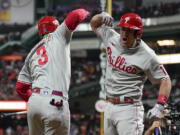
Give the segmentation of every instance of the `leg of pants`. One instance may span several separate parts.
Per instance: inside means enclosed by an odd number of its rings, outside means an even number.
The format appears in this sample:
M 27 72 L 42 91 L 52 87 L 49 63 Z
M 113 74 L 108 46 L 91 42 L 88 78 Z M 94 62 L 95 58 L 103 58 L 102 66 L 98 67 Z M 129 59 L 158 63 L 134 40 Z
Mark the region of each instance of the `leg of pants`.
M 70 129 L 70 115 L 69 108 L 65 109 L 65 105 L 63 106 L 64 111 L 54 111 L 53 115 L 49 115 L 48 117 L 44 119 L 45 131 L 45 135 L 69 135 Z M 56 108 L 57 107 L 53 108 L 56 109 Z
M 104 119 L 104 135 L 118 135 L 115 125 L 113 123 L 111 116 L 112 112 L 108 109 L 112 109 L 111 104 L 112 103 L 107 103 L 106 108 L 105 106 Z
M 104 135 L 118 135 L 116 128 L 113 124 L 112 120 L 110 119 L 106 119 L 108 118 L 104 119 Z
M 38 116 L 38 115 L 34 117 L 30 114 L 28 112 L 27 116 L 28 120 L 29 134 L 30 135 L 43 135 L 43 128 L 44 130 L 43 126 L 40 116 Z
M 69 135 L 70 125 L 70 115 L 69 106 L 68 102 L 64 100 L 63 105 L 63 106 L 58 108 L 58 107 L 49 104 L 49 103 L 52 99 L 52 98 L 56 100 L 61 100 L 60 97 L 56 96 L 44 96 L 37 94 L 35 94 L 33 93 L 28 102 L 28 123 L 30 135 Z
M 144 126 L 143 123 L 144 108 L 143 107 L 140 103 L 130 104 L 126 104 L 114 105 L 108 102 L 105 111 L 104 118 L 105 118 L 104 122 L 105 128 L 104 126 L 105 135 L 110 135 L 108 134 L 115 135 L 142 135 Z

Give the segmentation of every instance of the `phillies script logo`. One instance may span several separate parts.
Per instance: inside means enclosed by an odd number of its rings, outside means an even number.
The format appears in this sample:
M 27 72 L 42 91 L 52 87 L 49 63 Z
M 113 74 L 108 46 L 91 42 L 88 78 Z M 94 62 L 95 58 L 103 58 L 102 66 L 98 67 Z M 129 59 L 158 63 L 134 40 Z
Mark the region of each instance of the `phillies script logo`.
M 133 74 L 136 74 L 137 71 L 135 67 L 131 66 L 129 66 L 125 65 L 125 58 L 123 56 L 119 56 L 115 58 L 112 58 L 112 51 L 110 47 L 107 48 L 108 59 L 109 65 L 110 63 L 113 67 L 125 72 Z

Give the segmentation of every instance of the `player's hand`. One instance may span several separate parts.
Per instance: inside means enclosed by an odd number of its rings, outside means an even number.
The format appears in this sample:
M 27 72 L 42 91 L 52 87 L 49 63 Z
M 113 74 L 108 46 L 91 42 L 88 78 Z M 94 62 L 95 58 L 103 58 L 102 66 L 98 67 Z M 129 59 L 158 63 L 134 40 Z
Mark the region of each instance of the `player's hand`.
M 154 118 L 163 118 L 164 116 L 163 112 L 164 108 L 164 106 L 160 104 L 156 104 L 153 108 L 149 110 L 147 114 L 147 118 L 151 119 Z
M 102 16 L 102 20 L 103 24 L 104 24 L 111 27 L 113 26 L 113 19 L 111 15 L 105 12 L 102 12 L 100 15 Z

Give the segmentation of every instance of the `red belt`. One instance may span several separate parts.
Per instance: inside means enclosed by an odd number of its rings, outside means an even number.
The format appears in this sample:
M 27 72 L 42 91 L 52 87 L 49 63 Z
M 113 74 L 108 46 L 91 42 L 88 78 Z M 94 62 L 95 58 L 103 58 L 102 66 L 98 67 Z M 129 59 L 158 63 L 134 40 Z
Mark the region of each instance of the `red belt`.
M 114 104 L 128 103 L 133 103 L 134 101 L 132 98 L 128 97 L 124 97 L 124 100 L 120 100 L 120 98 L 108 97 L 106 97 L 106 100 Z
M 41 93 L 45 95 L 51 95 L 62 96 L 63 98 L 63 92 L 54 90 L 52 90 L 52 92 L 47 91 L 49 90 L 44 91 L 41 89 L 33 89 L 33 92 L 36 93 Z

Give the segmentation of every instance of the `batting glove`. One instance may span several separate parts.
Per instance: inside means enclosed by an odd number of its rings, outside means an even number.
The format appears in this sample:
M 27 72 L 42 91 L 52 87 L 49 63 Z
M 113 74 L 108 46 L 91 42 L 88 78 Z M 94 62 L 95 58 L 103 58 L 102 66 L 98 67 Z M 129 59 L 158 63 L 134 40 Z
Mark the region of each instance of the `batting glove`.
M 113 25 L 113 19 L 111 15 L 105 12 L 102 12 L 101 14 L 102 18 L 102 22 L 106 25 L 112 27 Z
M 156 104 L 153 108 L 149 110 L 147 114 L 147 118 L 151 119 L 154 118 L 162 118 L 165 116 L 163 114 L 164 106 L 160 104 Z

